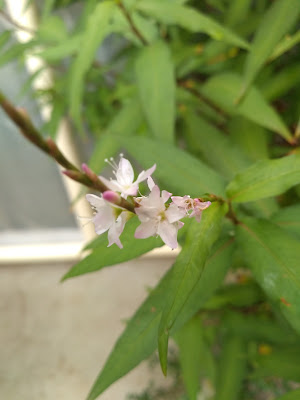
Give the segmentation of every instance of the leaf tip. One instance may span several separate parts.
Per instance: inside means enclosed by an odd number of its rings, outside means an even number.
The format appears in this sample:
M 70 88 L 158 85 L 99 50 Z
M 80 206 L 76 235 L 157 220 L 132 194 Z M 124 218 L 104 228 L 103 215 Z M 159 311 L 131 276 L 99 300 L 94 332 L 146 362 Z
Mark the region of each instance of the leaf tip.
M 162 371 L 165 377 L 166 375 L 167 377 L 167 361 L 168 345 L 168 341 L 169 335 L 168 331 L 164 331 L 159 337 L 158 342 L 158 347 L 160 363 Z

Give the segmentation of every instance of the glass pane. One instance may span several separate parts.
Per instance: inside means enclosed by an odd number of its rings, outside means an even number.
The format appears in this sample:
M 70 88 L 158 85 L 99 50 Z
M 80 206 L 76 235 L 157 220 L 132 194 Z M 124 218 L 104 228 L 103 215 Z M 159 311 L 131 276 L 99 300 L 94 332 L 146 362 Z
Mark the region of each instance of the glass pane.
M 5 232 L 13 230 L 40 230 L 58 228 L 77 228 L 74 216 L 72 214 L 65 190 L 57 167 L 53 161 L 22 137 L 22 136 L 1 109 L 0 114 L 0 230 L 0 244 Z M 40 118 L 36 102 L 29 96 L 20 98 L 20 90 L 28 77 L 25 67 L 11 63 L 1 68 L 0 75 L 0 84 L 3 91 L 14 104 L 26 109 L 37 126 L 41 126 L 42 122 Z

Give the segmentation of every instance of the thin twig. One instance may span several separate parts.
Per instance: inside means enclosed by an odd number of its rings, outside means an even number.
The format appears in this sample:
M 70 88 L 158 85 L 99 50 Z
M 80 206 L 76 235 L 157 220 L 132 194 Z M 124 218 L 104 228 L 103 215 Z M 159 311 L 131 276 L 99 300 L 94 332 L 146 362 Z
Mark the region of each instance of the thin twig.
M 70 178 L 86 186 L 98 191 L 103 192 L 110 190 L 93 171 L 86 167 L 81 171 L 65 157 L 56 144 L 51 138 L 44 139 L 40 133 L 35 127 L 24 109 L 16 108 L 8 101 L 4 95 L 0 91 L 0 105 L 7 115 L 19 128 L 24 137 L 41 150 L 56 161 L 60 165 L 65 168 L 64 174 Z M 134 212 L 135 205 L 122 198 L 120 198 L 119 206 L 132 212 Z
M 12 17 L 3 10 L 0 9 L 0 15 L 8 22 L 16 28 L 20 30 L 22 30 L 26 32 L 34 35 L 35 33 L 36 35 L 36 31 L 28 27 L 26 27 L 22 25 L 13 19 L 12 18 Z
M 147 46 L 148 44 L 148 42 L 141 33 L 135 25 L 131 16 L 124 5 L 121 0 L 119 0 L 118 3 L 119 8 L 120 8 L 128 22 L 132 31 L 139 39 L 143 45 Z
M 178 86 L 183 88 L 188 91 L 200 100 L 207 104 L 210 107 L 223 117 L 227 118 L 228 116 L 223 110 L 205 96 L 196 89 L 189 84 L 189 82 L 180 80 L 178 80 L 177 83 Z

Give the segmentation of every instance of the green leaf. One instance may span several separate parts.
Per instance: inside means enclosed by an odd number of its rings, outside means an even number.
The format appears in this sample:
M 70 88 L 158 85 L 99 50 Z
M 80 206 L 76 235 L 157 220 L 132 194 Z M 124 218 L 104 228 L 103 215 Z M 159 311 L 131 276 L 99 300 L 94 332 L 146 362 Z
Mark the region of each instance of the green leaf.
M 220 24 L 204 14 L 190 7 L 183 6 L 179 4 L 172 4 L 172 2 L 163 2 L 160 0 L 144 0 L 136 3 L 136 9 L 143 13 L 152 17 L 165 24 L 178 25 L 192 32 L 202 32 L 207 34 L 216 40 L 220 40 L 240 47 L 246 49 L 250 48 L 249 47 L 248 43 L 230 30 Z
M 142 121 L 142 117 L 140 105 L 137 99 L 132 99 L 119 111 L 105 130 L 96 142 L 95 148 L 91 156 L 89 163 L 90 168 L 98 173 L 100 173 L 105 164 L 105 159 L 114 156 L 120 148 L 120 140 L 115 136 L 130 136 L 135 134 Z
M 163 244 L 160 238 L 151 237 L 146 239 L 134 239 L 134 233 L 140 222 L 137 217 L 134 217 L 127 222 L 123 233 L 121 236 L 121 241 L 124 247 L 120 249 L 116 246 L 107 247 L 107 238 L 105 234 L 101 236 L 97 241 L 97 246 L 91 254 L 86 257 L 74 266 L 63 276 L 62 281 L 73 277 L 99 270 L 105 267 L 121 263 L 135 258 L 152 250 L 153 248 L 162 246 Z
M 2 47 L 3 47 L 7 44 L 10 39 L 12 35 L 12 31 L 6 30 L 0 34 L 0 48 L 2 51 Z
M 59 42 L 57 43 L 64 41 L 67 37 L 68 33 L 65 25 L 63 19 L 57 16 L 48 16 L 47 18 L 42 21 L 37 32 L 37 36 L 39 40 L 46 42 Z
M 161 315 L 162 308 L 165 300 L 167 287 L 168 287 L 172 270 L 169 270 L 164 276 L 156 287 L 150 293 L 148 297 L 139 308 L 133 317 L 128 323 L 124 331 L 118 340 L 107 361 L 95 382 L 87 400 L 93 400 L 105 390 L 114 382 L 126 374 L 143 360 L 152 354 L 157 345 L 157 331 Z M 212 294 L 222 282 L 229 266 L 233 248 L 232 239 L 225 237 L 216 243 L 207 261 L 201 278 L 198 282 L 177 320 L 171 333 L 175 333 L 179 329 L 190 319 Z
M 175 106 L 175 82 L 174 69 L 169 49 L 165 43 L 159 41 L 152 45 L 142 49 L 136 62 L 136 77 L 138 89 L 143 111 L 154 136 L 163 141 L 171 143 L 174 142 Z
M 222 221 L 228 207 L 224 204 L 214 203 L 204 212 L 200 225 L 195 221 L 188 233 L 185 244 L 172 269 L 172 273 L 171 280 L 166 295 L 165 305 L 160 323 L 158 335 L 158 346 L 161 366 L 164 374 L 166 375 L 167 369 L 167 363 L 168 341 L 171 329 L 177 317 L 182 310 L 184 305 L 190 296 L 197 283 L 200 279 L 204 269 L 205 263 L 211 247 L 218 237 L 220 233 Z
M 273 60 L 277 58 L 296 45 L 300 42 L 300 30 L 299 30 L 293 35 L 288 35 L 280 42 L 278 44 L 275 48 L 269 60 Z
M 251 49 L 246 59 L 245 72 L 242 91 L 243 95 L 247 91 L 249 87 L 254 80 L 257 74 L 265 62 L 272 53 L 275 47 L 282 37 L 286 33 L 293 27 L 298 18 L 300 10 L 300 4 L 299 0 L 278 0 L 273 3 L 262 17 L 261 19 L 261 23 L 256 32 Z
M 148 18 L 146 18 L 136 12 L 132 11 L 132 5 L 126 5 L 126 1 L 124 4 L 129 12 L 134 25 L 141 34 L 144 40 L 149 44 L 156 40 L 159 36 L 158 28 L 154 21 Z M 112 22 L 113 26 L 113 31 L 121 34 L 127 39 L 134 43 L 135 45 L 140 47 L 144 46 L 140 38 L 133 32 L 128 20 L 124 14 L 122 10 L 118 9 L 114 14 L 114 17 Z
M 259 286 L 255 283 L 250 281 L 249 283 L 241 284 L 229 284 L 219 290 L 205 305 L 205 310 L 214 310 L 227 307 L 225 306 L 238 307 L 245 307 L 250 306 L 263 300 L 263 294 Z
M 300 204 L 296 204 L 279 210 L 278 212 L 271 217 L 271 221 L 275 223 L 281 227 L 282 228 L 293 234 L 300 239 Z
M 262 126 L 258 125 L 244 117 L 236 116 L 229 121 L 228 128 L 230 135 L 231 140 L 240 148 L 242 152 L 246 154 L 249 159 L 254 162 L 263 159 L 269 158 L 269 154 L 268 145 L 270 136 L 266 130 Z
M 226 19 L 225 19 L 227 27 L 233 27 L 239 24 L 241 24 L 241 22 L 245 21 L 249 15 L 249 9 L 250 11 L 252 1 L 250 0 L 232 0 L 228 5 L 229 7 L 226 13 Z
M 57 0 L 45 0 L 44 3 L 42 13 L 42 20 L 46 19 L 51 13 L 55 5 L 56 1 Z
M 221 174 L 228 179 L 232 179 L 235 174 L 242 169 L 248 166 L 250 162 L 247 158 L 230 140 L 227 135 L 226 135 L 200 117 L 194 112 L 188 111 L 184 113 L 184 120 L 187 128 L 185 132 L 190 148 L 199 154 L 200 153 L 202 159 L 207 162 L 207 164 L 214 168 Z
M 285 94 L 290 90 L 299 85 L 300 81 L 300 63 L 299 62 L 291 64 L 288 64 L 281 70 L 271 75 L 271 77 L 261 84 L 261 91 L 263 95 L 268 101 L 272 101 L 280 97 Z
M 203 328 L 199 317 L 194 317 L 177 333 L 175 339 L 179 347 L 179 357 L 182 373 L 183 380 L 185 385 L 189 400 L 197 400 L 197 394 L 199 389 L 200 377 L 200 373 L 202 369 L 202 364 L 203 348 L 205 345 L 203 338 Z
M 157 167 L 154 175 L 154 179 L 158 179 L 163 185 L 166 190 L 172 191 L 174 195 L 184 195 L 188 194 L 194 197 L 198 197 L 202 194 L 207 193 L 212 193 L 218 195 L 223 195 L 225 183 L 222 177 L 199 160 L 193 157 L 185 151 L 181 150 L 174 146 L 166 144 L 162 142 L 143 137 L 132 137 L 124 139 L 120 137 L 120 141 L 129 153 L 145 168 L 156 163 Z
M 33 46 L 33 42 L 31 41 L 29 42 L 23 43 L 19 43 L 15 44 L 7 49 L 2 53 L 0 55 L 0 67 L 20 57 L 24 58 L 25 52 L 25 51 Z
M 116 6 L 114 1 L 104 1 L 97 5 L 93 13 L 89 18 L 86 31 L 84 33 L 82 39 L 82 45 L 79 53 L 72 66 L 70 74 L 69 87 L 70 113 L 77 125 L 80 126 L 81 118 L 81 101 L 84 89 L 84 79 L 94 59 L 96 51 L 104 39 L 111 31 L 110 20 Z
M 293 142 L 293 138 L 291 134 L 280 117 L 272 107 L 267 102 L 257 88 L 252 87 L 241 104 L 237 105 L 235 101 L 237 97 L 242 83 L 242 79 L 239 75 L 231 73 L 222 73 L 211 78 L 201 87 L 201 92 L 209 99 L 231 115 L 241 115 L 254 122 L 279 134 L 288 141 Z
M 81 49 L 83 40 L 83 34 L 78 34 L 66 39 L 61 43 L 56 44 L 41 51 L 39 49 L 36 54 L 36 55 L 42 58 L 48 62 L 55 62 L 77 53 Z
M 292 346 L 279 348 L 271 347 L 270 354 L 259 354 L 254 358 L 253 363 L 255 368 L 252 374 L 253 378 L 257 378 L 276 377 L 287 381 L 290 380 L 294 381 L 299 382 L 300 378 L 300 367 L 299 362 L 300 352 L 300 348 L 294 345 Z
M 281 345 L 294 344 L 299 341 L 299 337 L 289 325 L 280 323 L 266 315 L 246 315 L 239 312 L 229 312 L 224 319 L 224 324 L 231 333 L 242 338 L 246 341 L 254 341 L 266 343 L 270 343 L 276 345 Z
M 299 333 L 300 331 L 300 299 L 299 295 L 300 283 L 300 267 L 299 263 L 300 255 L 300 242 L 291 235 L 274 224 L 265 220 L 257 220 L 248 218 L 244 220 L 242 224 L 238 226 L 237 237 L 244 255 L 245 260 L 251 269 L 255 278 L 272 301 L 281 311 L 294 329 Z
M 247 357 L 246 356 L 246 345 L 243 339 L 238 336 L 232 335 L 226 336 L 223 344 L 221 356 L 219 362 L 219 372 L 216 387 L 216 393 L 215 400 L 238 400 L 242 388 L 242 384 L 246 374 Z
M 227 195 L 232 202 L 245 202 L 252 201 L 278 195 L 284 192 L 296 184 L 300 183 L 300 155 L 291 155 L 279 159 L 271 160 L 264 160 L 257 162 L 236 176 L 226 189 Z
M 296 389 L 296 390 L 291 391 L 276 399 L 277 400 L 299 400 L 300 396 L 300 389 Z

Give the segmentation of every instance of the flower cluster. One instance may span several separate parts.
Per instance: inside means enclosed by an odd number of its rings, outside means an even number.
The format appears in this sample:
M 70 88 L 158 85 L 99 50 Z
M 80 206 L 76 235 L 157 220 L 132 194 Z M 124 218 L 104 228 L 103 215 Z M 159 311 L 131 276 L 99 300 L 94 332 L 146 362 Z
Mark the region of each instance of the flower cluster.
M 135 206 L 134 210 L 141 223 L 135 231 L 135 238 L 142 239 L 152 236 L 160 236 L 164 243 L 174 250 L 178 246 L 177 237 L 178 230 L 185 224 L 180 220 L 186 216 L 193 217 L 200 223 L 202 212 L 212 203 L 209 201 L 204 202 L 197 198 L 193 199 L 189 196 L 174 196 L 165 190 L 160 191 L 159 187 L 155 184 L 151 176 L 156 168 L 155 164 L 149 169 L 140 173 L 134 182 L 134 172 L 130 162 L 121 155 L 118 166 L 112 159 L 106 160 L 113 168 L 114 179 L 109 180 L 102 176 L 99 177 L 109 190 L 104 192 L 101 197 L 91 194 L 87 194 L 86 198 L 94 210 L 94 216 L 92 220 L 94 224 L 96 233 L 99 235 L 108 231 L 108 247 L 115 243 L 119 248 L 123 247 L 120 240 L 120 236 L 123 231 L 126 221 L 132 216 L 132 212 L 118 205 L 121 198 L 131 200 Z M 146 180 L 150 191 L 149 195 L 136 197 L 139 191 L 139 183 Z

